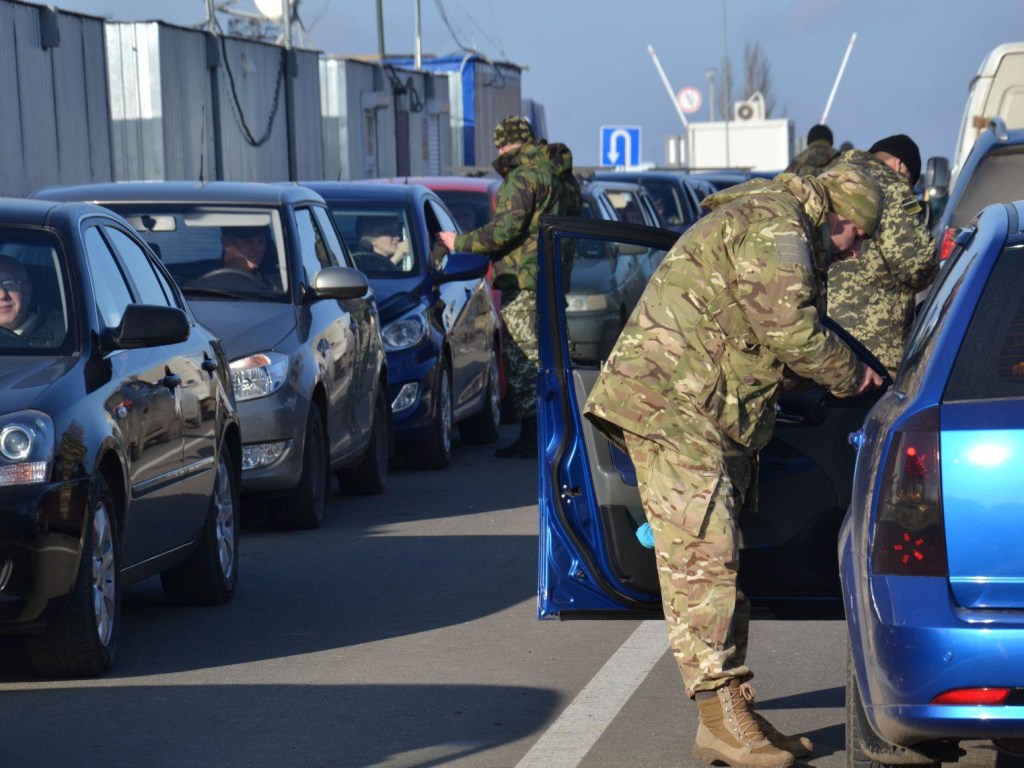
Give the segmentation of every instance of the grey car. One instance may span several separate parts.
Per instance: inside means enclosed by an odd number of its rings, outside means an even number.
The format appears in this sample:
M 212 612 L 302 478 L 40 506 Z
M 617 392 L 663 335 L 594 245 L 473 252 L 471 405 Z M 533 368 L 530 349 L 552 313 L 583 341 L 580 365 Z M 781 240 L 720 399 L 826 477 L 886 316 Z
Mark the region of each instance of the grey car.
M 242 430 L 242 492 L 266 499 L 272 524 L 281 528 L 315 528 L 321 523 L 334 469 L 342 492 L 380 493 L 386 481 L 391 435 L 386 366 L 375 299 L 364 275 L 355 268 L 320 195 L 299 186 L 250 183 L 134 182 L 47 189 L 35 195 L 41 198 L 95 202 L 121 213 L 149 243 L 179 285 L 196 317 L 220 336 L 228 360 Z

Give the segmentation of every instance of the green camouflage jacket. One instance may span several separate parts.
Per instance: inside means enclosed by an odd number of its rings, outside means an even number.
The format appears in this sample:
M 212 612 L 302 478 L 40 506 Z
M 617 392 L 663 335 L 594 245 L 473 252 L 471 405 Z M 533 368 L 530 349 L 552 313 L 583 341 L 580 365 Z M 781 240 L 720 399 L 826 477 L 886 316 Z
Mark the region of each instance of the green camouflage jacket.
M 563 144 L 550 144 L 540 140 L 526 143 L 517 151 L 506 153 L 495 160 L 494 167 L 505 179 L 498 191 L 493 220 L 480 228 L 457 236 L 454 249 L 488 255 L 495 263 L 494 287 L 504 289 L 537 289 L 538 223 L 541 215 L 580 215 L 582 207 L 580 187 L 573 174 L 571 150 Z
M 817 179 L 784 174 L 772 181 L 754 180 L 710 196 L 705 202 L 712 210 L 677 241 L 653 275 L 613 349 L 585 405 L 584 414 L 617 443 L 625 430 L 687 455 L 687 434 L 698 420 L 708 422 L 739 444 L 755 451 L 766 443 L 774 427 L 776 401 L 784 372 L 810 379 L 841 397 L 854 393 L 864 372 L 851 350 L 819 323 L 823 302 L 822 279 L 830 248 L 826 223 L 828 193 Z
M 907 180 L 872 154 L 858 150 L 842 153 L 842 160 L 850 162 L 877 181 L 883 193 L 883 206 L 879 226 L 873 238 L 865 242 L 857 258 L 835 263 L 829 267 L 827 289 L 828 314 L 868 348 L 891 373 L 898 368 L 913 319 L 917 293 L 930 285 L 939 269 L 934 240 L 921 222 L 922 209 Z
M 838 160 L 840 153 L 827 140 L 819 139 L 808 144 L 806 148 L 795 156 L 785 170 L 785 172 L 801 175 L 817 175 L 831 168 Z

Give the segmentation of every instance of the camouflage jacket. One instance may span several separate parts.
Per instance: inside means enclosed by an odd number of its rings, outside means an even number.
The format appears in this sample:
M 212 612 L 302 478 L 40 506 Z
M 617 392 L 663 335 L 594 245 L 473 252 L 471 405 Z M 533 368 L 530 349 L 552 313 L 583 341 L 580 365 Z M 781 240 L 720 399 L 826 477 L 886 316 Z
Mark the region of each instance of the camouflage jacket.
M 538 221 L 543 214 L 580 215 L 582 207 L 580 187 L 573 174 L 571 151 L 563 144 L 551 144 L 541 140 L 527 143 L 517 150 L 498 157 L 493 165 L 505 179 L 498 190 L 493 221 L 479 228 L 456 237 L 454 249 L 488 255 L 495 263 L 495 288 L 536 290 L 538 251 Z
M 922 209 L 906 179 L 873 155 L 859 150 L 852 150 L 842 154 L 842 160 L 853 164 L 877 181 L 883 193 L 883 206 L 879 226 L 873 238 L 865 242 L 857 258 L 833 264 L 828 271 L 827 294 L 828 314 L 868 348 L 891 373 L 898 368 L 913 319 L 917 293 L 930 285 L 939 269 L 934 240 L 921 222 Z
M 711 422 L 719 433 L 752 450 L 762 447 L 773 432 L 776 402 L 784 372 L 815 381 L 841 397 L 854 393 L 864 372 L 852 351 L 819 323 L 823 303 L 822 282 L 829 246 L 826 218 L 829 195 L 817 179 L 784 174 L 772 181 L 754 180 L 708 197 L 705 203 L 713 210 L 678 240 L 653 275 L 608 358 L 586 404 L 584 414 L 617 443 L 625 430 L 690 456 L 686 446 L 698 421 Z
M 827 140 L 821 139 L 812 142 L 801 152 L 795 156 L 785 170 L 785 172 L 792 173 L 803 176 L 810 175 L 817 175 L 831 168 L 838 160 L 840 154 Z

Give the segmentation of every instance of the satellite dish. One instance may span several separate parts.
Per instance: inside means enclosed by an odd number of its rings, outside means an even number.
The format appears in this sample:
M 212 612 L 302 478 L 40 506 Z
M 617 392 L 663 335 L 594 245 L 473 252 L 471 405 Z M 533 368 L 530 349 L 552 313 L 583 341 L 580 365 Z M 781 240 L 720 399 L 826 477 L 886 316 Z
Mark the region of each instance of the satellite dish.
M 288 0 L 254 0 L 257 9 L 261 15 L 269 21 L 274 22 L 279 22 L 283 19 L 285 6 Z

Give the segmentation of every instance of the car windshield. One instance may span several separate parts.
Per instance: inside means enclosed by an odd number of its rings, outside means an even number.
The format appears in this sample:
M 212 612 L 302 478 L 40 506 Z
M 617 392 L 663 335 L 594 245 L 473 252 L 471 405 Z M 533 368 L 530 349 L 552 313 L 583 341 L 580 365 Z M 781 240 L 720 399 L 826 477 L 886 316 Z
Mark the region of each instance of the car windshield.
M 213 296 L 221 298 L 248 300 L 288 300 L 288 268 L 280 217 L 275 209 L 206 206 L 180 207 L 151 206 L 116 207 L 150 245 L 187 296 Z
M 1024 147 L 1020 146 L 994 150 L 982 158 L 973 174 L 967 179 L 961 198 L 949 220 L 949 227 L 965 227 L 981 209 L 992 203 L 1016 200 L 1024 196 Z
M 416 272 L 419 258 L 418 248 L 411 235 L 411 226 L 405 210 L 400 207 L 383 207 L 369 208 L 350 206 L 343 202 L 329 202 L 333 216 L 344 239 L 348 245 L 357 268 L 369 277 L 380 278 L 396 278 L 405 277 Z
M 0 227 L 0 355 L 53 354 L 58 351 L 67 352 L 73 336 L 68 331 L 69 299 L 63 253 L 58 241 L 51 233 L 30 229 Z

